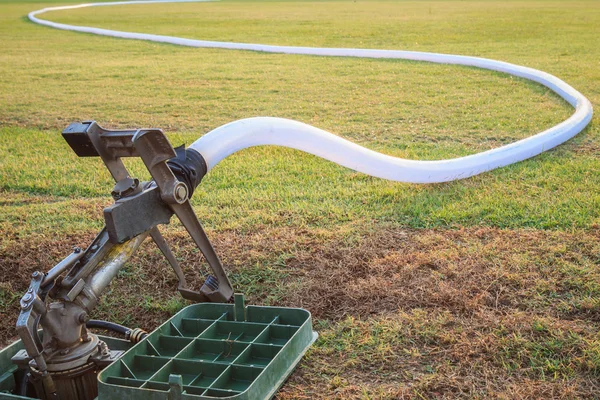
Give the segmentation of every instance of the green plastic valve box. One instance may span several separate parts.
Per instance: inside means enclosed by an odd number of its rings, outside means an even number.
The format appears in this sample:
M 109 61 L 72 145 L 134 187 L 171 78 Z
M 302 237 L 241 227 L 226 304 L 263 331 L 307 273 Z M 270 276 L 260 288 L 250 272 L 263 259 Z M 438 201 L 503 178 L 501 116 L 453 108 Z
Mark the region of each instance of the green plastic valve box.
M 310 313 L 304 309 L 254 306 L 244 307 L 242 295 L 235 295 L 235 304 L 201 303 L 188 306 L 163 324 L 142 341 L 130 348 L 128 342 L 108 337 L 102 337 L 111 347 L 127 350 L 122 357 L 104 369 L 98 376 L 99 400 L 115 399 L 182 400 L 194 400 L 224 398 L 244 400 L 259 400 L 271 398 L 283 384 L 318 335 L 313 331 Z M 0 399 L 28 399 L 11 394 L 12 373 L 16 368 L 9 359 L 23 346 L 18 340 L 12 345 L 0 351 Z
M 272 398 L 318 335 L 312 331 L 311 313 L 303 309 L 253 306 L 244 307 L 242 296 L 236 295 L 236 304 L 204 303 L 188 306 L 166 322 L 99 374 L 99 399 L 133 398 L 146 399 L 188 399 L 192 400 L 222 398 L 255 400 Z

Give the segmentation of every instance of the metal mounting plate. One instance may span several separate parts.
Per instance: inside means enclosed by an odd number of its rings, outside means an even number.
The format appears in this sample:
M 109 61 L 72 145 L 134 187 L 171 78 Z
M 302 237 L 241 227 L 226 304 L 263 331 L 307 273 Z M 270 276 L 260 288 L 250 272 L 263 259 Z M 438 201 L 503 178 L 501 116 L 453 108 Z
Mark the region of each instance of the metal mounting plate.
M 112 243 L 122 243 L 160 224 L 168 224 L 173 213 L 169 206 L 164 203 L 161 199 L 159 189 L 156 187 L 145 190 L 141 193 L 132 197 L 123 198 L 110 206 L 104 209 L 104 217 L 109 238 Z

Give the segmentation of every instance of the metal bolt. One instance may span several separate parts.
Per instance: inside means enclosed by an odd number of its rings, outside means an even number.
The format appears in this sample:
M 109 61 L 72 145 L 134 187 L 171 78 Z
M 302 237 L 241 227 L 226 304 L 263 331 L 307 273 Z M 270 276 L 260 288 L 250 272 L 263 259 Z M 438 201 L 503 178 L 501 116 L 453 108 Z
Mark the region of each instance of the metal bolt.
M 79 318 L 79 322 L 83 324 L 87 323 L 89 320 L 90 319 L 88 314 L 84 312 L 80 314 L 78 320 Z
M 79 247 L 74 247 L 73 252 L 75 253 L 79 253 L 81 252 L 81 248 Z
M 98 246 L 97 245 L 93 245 L 91 248 L 91 251 L 94 252 L 98 249 Z
M 34 273 L 33 271 L 32 278 L 37 280 L 38 279 L 41 277 L 41 273 L 39 271 L 35 271 Z
M 178 185 L 175 190 L 175 196 L 177 200 L 181 202 L 185 201 L 185 200 L 187 196 L 187 191 L 186 187 L 182 184 L 180 185 Z

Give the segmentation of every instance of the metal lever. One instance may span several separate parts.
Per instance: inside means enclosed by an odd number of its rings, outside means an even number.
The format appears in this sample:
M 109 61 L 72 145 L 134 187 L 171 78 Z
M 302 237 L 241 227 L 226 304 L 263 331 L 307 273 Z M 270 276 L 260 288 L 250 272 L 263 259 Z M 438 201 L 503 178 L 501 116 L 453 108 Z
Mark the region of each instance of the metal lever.
M 25 348 L 26 348 L 31 359 L 29 362 L 31 366 L 38 370 L 42 378 L 42 389 L 44 390 L 46 397 L 52 399 L 56 398 L 56 388 L 53 380 L 48 371 L 46 361 L 43 353 L 43 349 L 38 336 L 38 326 L 40 319 L 46 312 L 46 308 L 43 301 L 39 296 L 44 275 L 37 271 L 32 274 L 32 278 L 29 289 L 20 301 L 21 311 L 17 321 L 16 328 Z
M 174 255 L 171 251 L 166 242 L 160 233 L 157 227 L 155 227 L 150 232 L 152 239 L 168 261 L 177 276 L 179 280 L 178 290 L 182 296 L 186 299 L 197 302 L 206 302 L 211 300 L 200 291 L 194 291 L 189 289 L 184 275 L 182 270 Z
M 205 284 L 200 291 L 213 302 L 229 302 L 234 292 L 220 260 L 212 246 L 190 204 L 188 195 L 189 191 L 186 185 L 182 182 L 178 181 L 166 163 L 170 159 L 176 156 L 175 151 L 162 132 L 157 130 L 145 130 L 136 132 L 132 140 L 137 151 L 160 190 L 162 198 L 169 206 L 177 216 L 201 251 L 212 270 L 218 280 L 218 288 L 214 289 Z

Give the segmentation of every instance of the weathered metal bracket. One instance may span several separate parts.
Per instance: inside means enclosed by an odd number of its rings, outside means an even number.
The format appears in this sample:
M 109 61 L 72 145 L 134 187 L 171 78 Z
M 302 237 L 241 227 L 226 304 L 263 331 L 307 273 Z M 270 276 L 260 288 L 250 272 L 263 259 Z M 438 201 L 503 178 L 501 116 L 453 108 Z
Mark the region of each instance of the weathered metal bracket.
M 160 224 L 168 224 L 173 213 L 169 206 L 161 200 L 159 188 L 149 182 L 151 186 L 140 193 L 130 197 L 125 197 L 116 201 L 114 204 L 104 209 L 104 215 L 106 226 L 110 241 L 114 243 L 121 243 L 147 231 Z
M 54 383 L 50 375 L 47 370 L 47 366 L 43 352 L 43 347 L 39 340 L 38 331 L 38 326 L 40 319 L 46 312 L 45 304 L 39 295 L 42 290 L 41 287 L 44 276 L 45 275 L 37 271 L 33 273 L 31 282 L 27 291 L 20 301 L 21 312 L 17 320 L 16 329 L 30 358 L 28 363 L 33 365 L 40 373 L 42 378 L 41 387 L 49 398 L 53 398 L 56 391 Z

